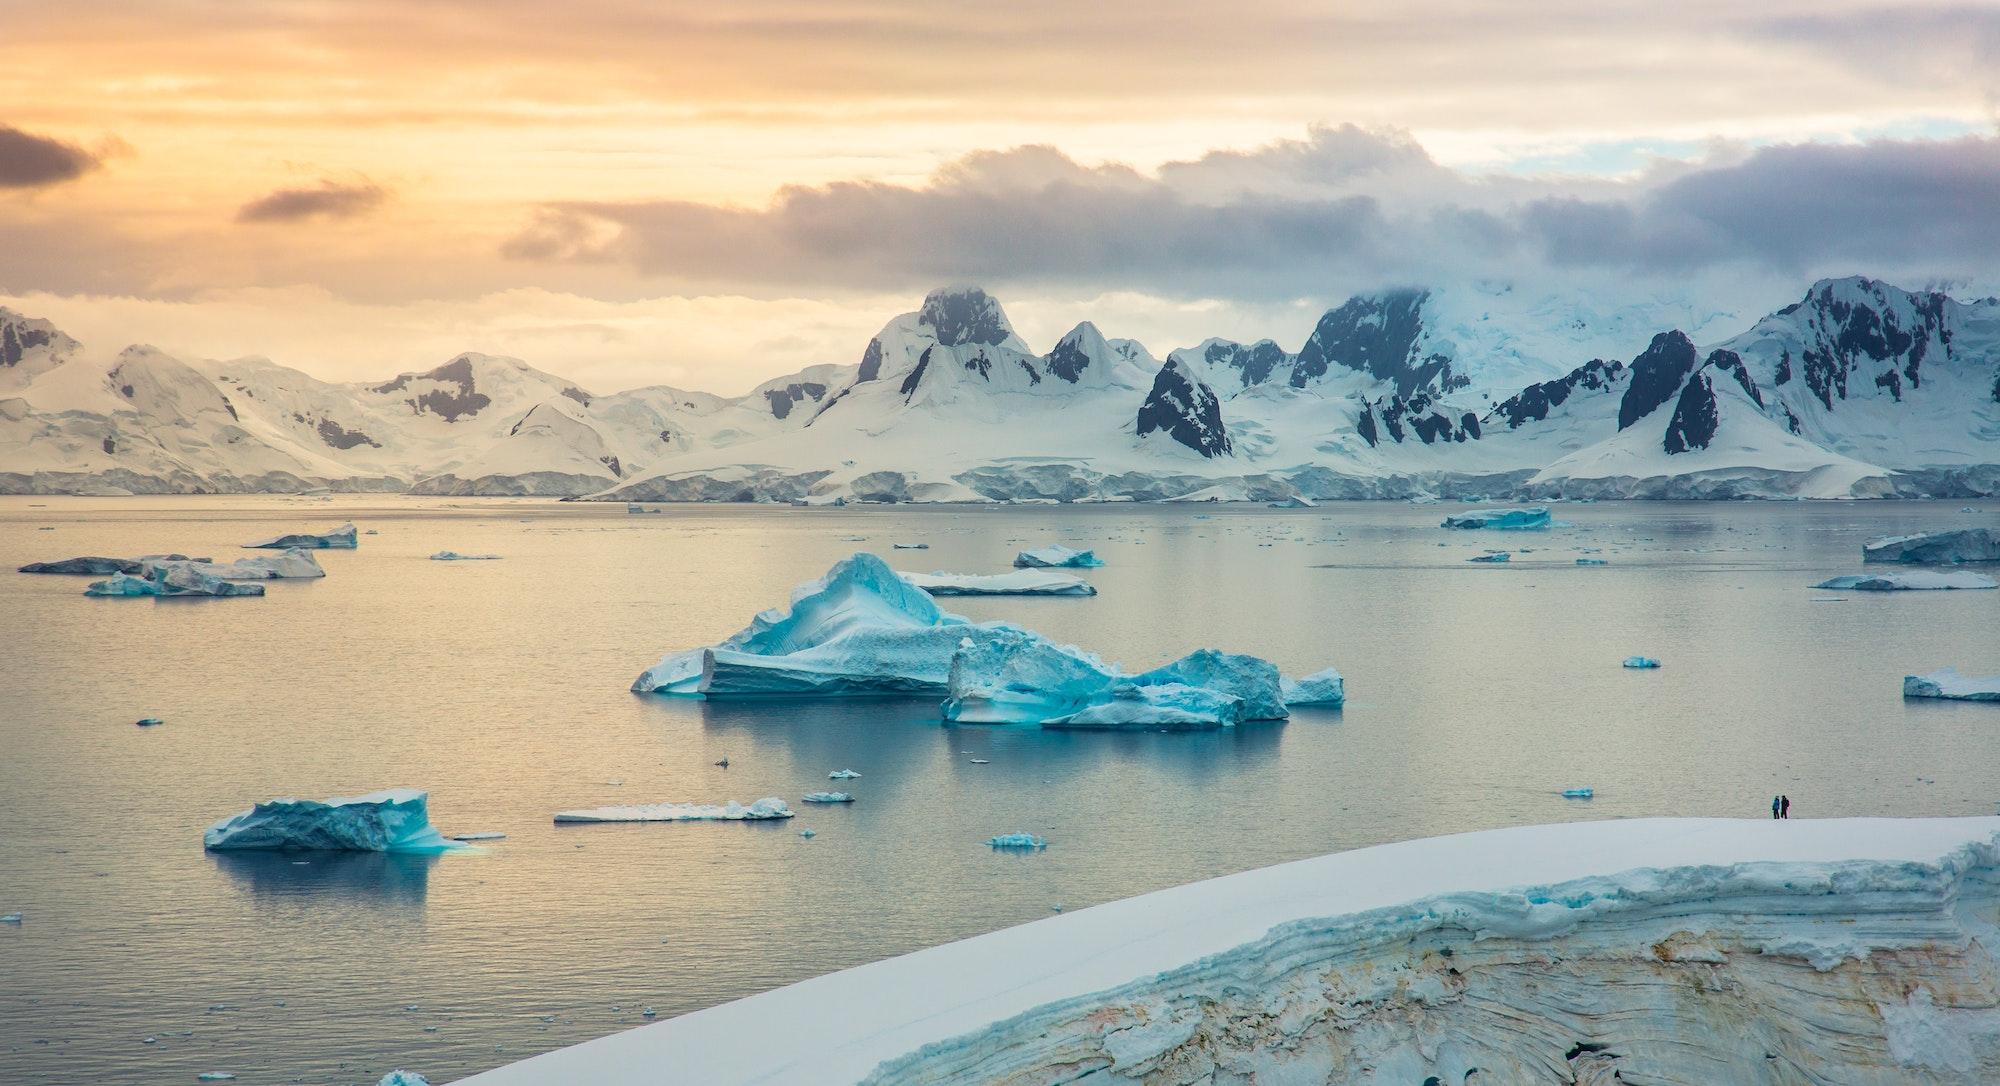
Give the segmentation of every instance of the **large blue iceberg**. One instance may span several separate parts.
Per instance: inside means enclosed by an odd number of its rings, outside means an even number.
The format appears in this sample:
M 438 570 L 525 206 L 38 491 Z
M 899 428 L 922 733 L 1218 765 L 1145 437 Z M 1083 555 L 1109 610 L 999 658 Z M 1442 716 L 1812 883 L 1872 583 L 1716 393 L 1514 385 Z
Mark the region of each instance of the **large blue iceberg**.
M 438 853 L 465 847 L 441 834 L 428 820 L 427 793 L 410 789 L 392 789 L 355 797 L 316 801 L 285 798 L 257 804 L 250 810 L 219 821 L 204 831 L 204 846 L 211 850 L 335 850 L 410 853 Z
M 1535 529 L 1551 527 L 1550 511 L 1545 507 L 1489 509 L 1474 510 L 1449 516 L 1441 522 L 1441 527 L 1457 529 Z
M 282 549 L 293 548 L 316 549 L 356 549 L 358 545 L 357 531 L 354 523 L 350 522 L 325 533 L 295 533 L 277 536 L 271 539 L 243 545 L 247 549 Z

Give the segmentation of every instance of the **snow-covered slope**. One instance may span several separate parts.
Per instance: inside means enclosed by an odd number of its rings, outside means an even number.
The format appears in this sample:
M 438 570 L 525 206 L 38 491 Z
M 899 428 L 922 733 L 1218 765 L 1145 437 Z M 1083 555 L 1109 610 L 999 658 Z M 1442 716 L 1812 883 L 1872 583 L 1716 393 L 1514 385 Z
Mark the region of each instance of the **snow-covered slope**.
M 1215 339 L 1155 356 L 1084 321 L 1040 354 L 1018 336 L 998 300 L 975 287 L 942 288 L 884 326 L 848 365 L 813 365 L 732 399 L 660 386 L 600 396 L 518 360 L 470 353 L 378 384 L 336 385 L 256 357 L 189 367 L 145 347 L 97 363 L 57 329 L 0 310 L 0 407 L 0 490 L 406 489 L 435 494 L 588 496 L 627 501 L 1289 500 L 1471 494 L 1535 497 L 1850 497 L 2000 494 L 2000 300 L 1961 301 L 1857 278 L 1817 282 L 1800 301 L 1749 325 L 1728 309 L 1669 298 L 1611 302 L 1588 292 L 1538 295 L 1486 284 L 1357 295 L 1323 314 L 1291 352 L 1273 338 L 1246 343 Z
M 1038 1084 L 1063 1081 L 1363 1084 L 1829 1082 L 1978 1083 L 2000 1079 L 2000 969 L 1993 918 L 2000 905 L 2000 818 L 1804 820 L 1636 819 L 1506 829 L 1386 845 L 1271 867 L 1118 901 L 824 976 L 463 1079 L 468 1086 L 645 1086 L 670 1080 L 707 1083 Z

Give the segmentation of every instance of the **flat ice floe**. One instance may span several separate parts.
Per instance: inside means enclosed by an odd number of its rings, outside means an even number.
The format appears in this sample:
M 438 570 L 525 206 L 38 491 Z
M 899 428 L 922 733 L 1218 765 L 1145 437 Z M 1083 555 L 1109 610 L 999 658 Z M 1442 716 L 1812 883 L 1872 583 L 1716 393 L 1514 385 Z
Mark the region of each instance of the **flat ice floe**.
M 1017 568 L 1096 568 L 1105 564 L 1090 550 L 1080 550 L 1059 544 L 1055 544 L 1019 552 L 1013 562 Z
M 356 526 L 350 522 L 325 533 L 293 533 L 243 545 L 247 549 L 283 549 L 290 548 L 319 549 L 355 549 L 358 545 Z
M 495 554 L 463 554 L 448 550 L 443 550 L 430 556 L 433 561 L 472 561 L 499 560 L 502 556 Z
M 1878 539 L 1867 542 L 1863 549 L 1864 561 L 1921 564 L 1951 564 L 1969 562 L 2000 562 L 2000 531 L 1983 528 L 1944 531 Z
M 1928 698 L 1952 700 L 1991 701 L 2000 702 L 2000 676 L 1974 678 L 1961 676 L 1951 667 L 1927 674 L 1906 676 L 1903 682 L 1903 695 L 1907 698 Z
M 1622 663 L 1622 666 L 1629 669 L 1657 669 L 1661 667 L 1661 663 L 1658 659 L 1641 655 L 1627 657 Z
M 192 559 L 183 554 L 164 554 L 126 558 L 95 556 L 84 556 L 45 562 L 30 563 L 18 568 L 20 573 L 105 576 L 117 573 L 142 575 L 147 561 L 189 561 L 204 562 L 210 560 L 205 558 Z
M 899 572 L 901 577 L 934 596 L 1028 595 L 1045 596 L 1096 596 L 1097 589 L 1077 576 L 1038 569 L 1021 569 L 1004 574 L 964 574 L 943 572 L 923 573 Z
M 1523 508 L 1482 509 L 1447 516 L 1441 523 L 1441 527 L 1455 529 L 1537 529 L 1551 527 L 1551 512 L 1545 507 L 1527 507 Z
M 679 822 L 684 821 L 749 821 L 787 819 L 795 815 L 780 797 L 766 797 L 746 806 L 732 800 L 722 804 L 667 803 L 647 805 L 614 806 L 558 812 L 554 817 L 555 823 Z
M 1080 910 L 829 975 L 522 1061 L 460 1082 L 462 1086 L 654 1086 L 669 1067 L 675 1080 L 716 1086 L 782 1082 L 1028 1086 L 1058 1081 L 1352 1084 L 1652 1082 L 2000 1082 L 2000 973 L 1986 920 L 2000 904 L 2000 817 L 1954 819 L 1632 819 L 1516 828 L 1402 842 L 1264 868 Z
M 1840 576 L 1809 586 L 1816 589 L 1870 591 L 1966 590 L 1995 589 L 2000 583 L 1989 577 L 1974 573 L 1961 571 L 1937 572 L 1927 571 L 1914 572 Z
M 204 832 L 204 846 L 211 850 L 336 850 L 406 853 L 437 853 L 464 847 L 441 834 L 428 820 L 427 793 L 410 789 L 391 789 L 355 797 L 318 801 L 277 798 L 215 823 Z

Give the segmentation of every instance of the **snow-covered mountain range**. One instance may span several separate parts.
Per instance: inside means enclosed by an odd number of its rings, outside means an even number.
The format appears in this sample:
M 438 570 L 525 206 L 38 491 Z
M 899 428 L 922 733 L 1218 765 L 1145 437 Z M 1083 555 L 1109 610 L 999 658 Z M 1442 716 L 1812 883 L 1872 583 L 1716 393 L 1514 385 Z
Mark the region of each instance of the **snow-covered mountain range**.
M 1399 497 L 1419 494 L 1556 497 L 1847 497 L 2000 494 L 2000 299 L 1965 301 L 1856 277 L 1814 283 L 1800 301 L 1755 321 L 1667 300 L 1611 305 L 1482 287 L 1391 291 L 1354 297 L 1323 315 L 1297 348 L 1214 339 L 1158 357 L 1085 321 L 1038 354 L 1016 334 L 998 301 L 975 287 L 940 289 L 871 338 L 854 364 L 812 366 L 732 398 L 659 386 L 600 396 L 516 359 L 469 354 L 375 384 L 332 384 L 261 358 L 184 362 L 142 345 L 99 359 L 51 324 L 0 309 L 0 492 L 58 493 L 295 491 L 312 488 L 643 500 L 880 501 L 1159 500 Z

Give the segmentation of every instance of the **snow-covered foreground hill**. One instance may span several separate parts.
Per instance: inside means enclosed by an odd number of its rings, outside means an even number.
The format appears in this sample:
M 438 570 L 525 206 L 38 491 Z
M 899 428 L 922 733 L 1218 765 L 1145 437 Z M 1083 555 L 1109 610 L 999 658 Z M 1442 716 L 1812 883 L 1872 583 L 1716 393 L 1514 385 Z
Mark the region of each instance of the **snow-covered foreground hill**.
M 1730 820 L 1644 819 L 1512 828 L 1373 847 L 1219 878 L 1107 904 L 836 973 L 520 1062 L 464 1081 L 481 1086 L 826 1083 L 1242 1082 L 1247 1084 L 1978 1082 L 2000 1081 L 2000 817 L 1953 819 Z
M 187 364 L 146 346 L 96 360 L 54 326 L 0 309 L 0 491 L 50 493 L 354 490 L 582 497 L 634 501 L 1079 501 L 1407 497 L 1419 494 L 1554 497 L 1775 497 L 1970 496 L 2000 493 L 2000 299 L 1965 301 L 1852 277 L 1815 283 L 1799 301 L 1744 328 L 1734 315 L 1681 302 L 1533 297 L 1498 288 L 1400 290 L 1354 297 L 1322 316 L 1294 352 L 1269 339 L 1247 344 L 1214 339 L 1158 357 L 1085 321 L 1040 354 L 1016 334 L 999 302 L 976 287 L 940 289 L 871 338 L 852 365 L 815 365 L 732 399 L 660 386 L 601 396 L 515 359 L 469 354 L 375 384 L 333 385 L 261 358 Z

